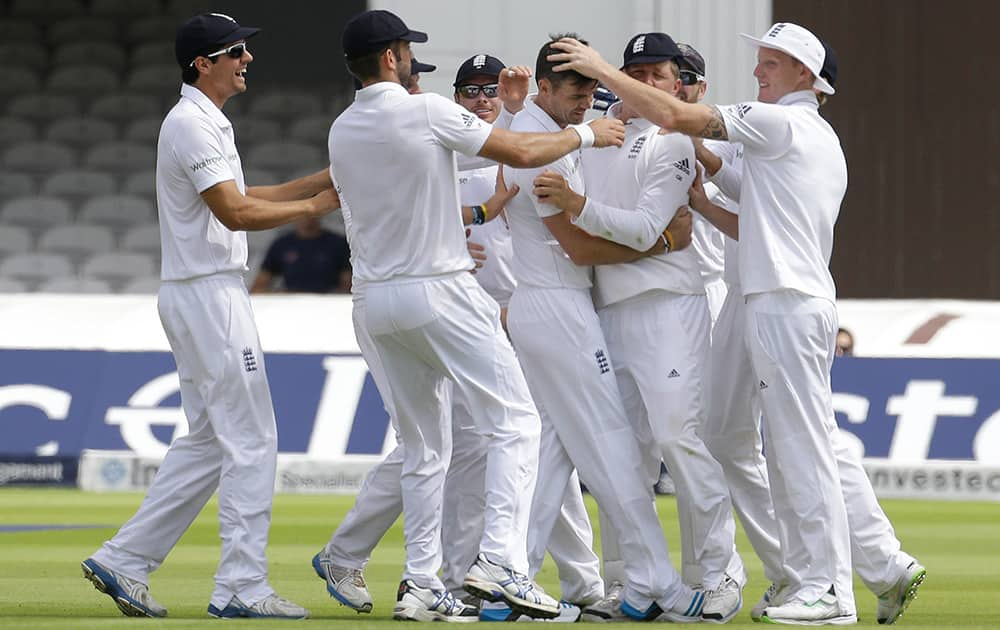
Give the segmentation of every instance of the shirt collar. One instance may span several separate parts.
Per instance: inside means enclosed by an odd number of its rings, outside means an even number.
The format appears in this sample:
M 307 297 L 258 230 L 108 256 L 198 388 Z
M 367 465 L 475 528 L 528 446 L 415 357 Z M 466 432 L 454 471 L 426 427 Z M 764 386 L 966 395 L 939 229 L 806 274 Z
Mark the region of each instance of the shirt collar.
M 817 108 L 819 107 L 818 101 L 814 92 L 811 90 L 802 90 L 785 94 L 776 103 L 780 105 L 798 105 L 811 106 Z
M 183 82 L 180 92 L 181 96 L 190 100 L 196 104 L 200 109 L 206 113 L 219 128 L 223 128 L 232 127 L 232 123 L 226 116 L 201 90 L 194 86 Z
M 382 95 L 395 92 L 399 94 L 410 95 L 407 91 L 401 84 L 390 81 L 380 81 L 356 91 L 356 100 L 370 100 L 378 97 Z
M 526 99 L 524 106 L 525 113 L 533 118 L 541 124 L 546 131 L 557 132 L 563 130 L 546 112 L 535 103 L 533 99 Z

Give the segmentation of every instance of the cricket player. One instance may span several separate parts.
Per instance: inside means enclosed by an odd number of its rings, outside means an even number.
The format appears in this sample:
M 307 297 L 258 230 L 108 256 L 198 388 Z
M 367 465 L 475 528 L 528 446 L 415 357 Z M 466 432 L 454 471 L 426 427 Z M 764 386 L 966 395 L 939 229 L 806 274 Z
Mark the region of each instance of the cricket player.
M 806 29 L 791 23 L 776 23 L 760 38 L 743 36 L 758 47 L 758 63 L 754 72 L 759 88 L 758 101 L 722 107 L 689 104 L 640 83 L 615 69 L 587 46 L 568 40 L 553 45 L 563 52 L 552 57 L 561 67 L 598 78 L 624 101 L 661 126 L 693 135 L 740 142 L 744 145 L 744 169 L 740 197 L 740 269 L 742 290 L 747 302 L 746 337 L 766 423 L 765 441 L 769 475 L 784 564 L 789 571 L 788 597 L 763 612 L 768 621 L 797 624 L 848 624 L 857 622 L 851 579 L 850 536 L 834 449 L 835 424 L 829 376 L 837 327 L 834 284 L 828 268 L 834 226 L 846 187 L 846 165 L 837 135 L 820 115 L 813 87 L 827 94 L 834 90 L 820 75 L 824 53 L 819 40 Z
M 696 433 L 704 419 L 704 373 L 708 356 L 710 321 L 697 252 L 692 248 L 622 264 L 596 266 L 593 296 L 625 406 L 639 441 L 648 477 L 646 488 L 651 488 L 658 475 L 662 458 L 676 483 L 682 542 L 684 582 L 707 590 L 703 619 L 724 623 L 740 611 L 745 572 L 735 548 L 735 523 L 722 470 Z M 647 241 L 672 219 L 672 209 L 687 202 L 689 185 L 694 179 L 695 154 L 691 140 L 683 134 L 664 132 L 622 102 L 612 105 L 605 114 L 626 122 L 626 142 L 621 150 L 583 151 L 582 160 L 586 197 L 568 188 L 563 177 L 547 172 L 536 179 L 534 191 L 543 200 L 570 214 L 576 226 L 624 245 Z M 678 61 L 684 54 L 669 35 L 654 32 L 635 35 L 624 48 L 622 69 L 630 77 L 673 95 L 680 90 Z M 601 528 L 606 574 L 616 563 L 608 561 L 617 554 L 619 533 L 611 520 Z M 659 215 L 652 231 L 640 216 L 644 214 Z
M 479 431 L 490 434 L 486 480 L 486 522 L 478 556 L 464 579 L 465 590 L 491 601 L 502 599 L 526 614 L 539 617 L 557 617 L 560 606 L 526 577 L 525 532 L 537 466 L 540 423 L 512 349 L 499 323 L 499 308 L 467 272 L 474 267 L 466 248 L 456 185 L 455 152 L 481 156 L 522 167 L 544 164 L 582 146 L 621 143 L 621 125 L 597 124 L 549 134 L 518 134 L 492 127 L 455 103 L 433 94 L 408 95 L 400 83 L 410 73 L 410 43 L 427 41 L 425 33 L 411 30 L 394 14 L 376 9 L 351 18 L 343 32 L 343 44 L 349 70 L 363 83 L 355 101 L 332 125 L 329 140 L 332 175 L 344 206 L 355 280 L 364 316 L 355 320 L 372 338 L 365 358 L 382 364 L 386 386 L 383 396 L 391 399 L 404 449 L 401 479 L 407 559 L 393 617 L 404 619 L 465 621 L 477 615 L 446 591 L 437 575 L 440 564 L 440 516 L 451 426 L 442 420 L 439 386 L 450 379 L 474 409 Z
M 509 306 L 508 326 L 535 398 L 544 417 L 538 484 L 534 496 L 528 542 L 530 555 L 546 547 L 574 468 L 620 532 L 627 584 L 621 609 L 632 618 L 683 621 L 699 621 L 704 595 L 685 586 L 671 563 L 640 460 L 639 447 L 624 410 L 613 370 L 613 359 L 605 342 L 590 294 L 594 263 L 626 262 L 665 251 L 661 229 L 650 229 L 644 242 L 634 242 L 632 248 L 591 236 L 573 224 L 569 215 L 532 195 L 533 182 L 543 169 L 509 169 L 508 184 L 517 184 L 522 191 L 507 204 L 514 247 L 514 271 L 517 284 Z M 538 93 L 513 120 L 511 130 L 552 133 L 583 120 L 597 83 L 580 75 L 555 73 L 546 58 L 551 53 L 549 41 L 539 51 L 535 71 Z M 579 152 L 574 152 L 544 167 L 562 176 L 578 193 L 584 189 Z
M 744 340 L 745 308 L 738 282 L 736 240 L 728 237 L 725 276 L 730 291 L 716 325 L 712 349 L 712 389 L 708 418 L 703 435 L 707 445 L 725 469 L 734 504 L 750 541 L 762 562 L 771 586 L 751 612 L 752 618 L 759 619 L 768 605 L 782 602 L 789 588 L 781 562 L 777 531 L 764 458 L 761 449 L 757 392 L 747 375 L 752 369 Z M 850 529 L 853 567 L 865 584 L 878 598 L 877 621 L 884 624 L 893 624 L 911 603 L 927 572 L 912 556 L 903 551 L 890 523 L 877 501 L 867 476 L 839 428 L 834 444 Z M 739 199 L 742 155 L 742 147 L 734 144 L 707 141 L 697 150 L 706 172 L 727 194 L 714 197 L 704 194 L 697 181 L 692 190 L 692 207 L 738 238 L 737 205 L 732 198 Z M 820 74 L 833 88 L 837 75 L 836 53 L 823 41 L 825 56 Z
M 179 100 L 162 122 L 157 148 L 156 189 L 162 247 L 162 281 L 157 309 L 177 365 L 182 403 L 190 431 L 171 445 L 139 510 L 112 538 L 83 563 L 83 573 L 98 590 L 110 596 L 126 616 L 166 617 L 168 611 L 148 594 L 148 574 L 157 569 L 217 489 L 221 556 L 207 613 L 214 617 L 306 618 L 308 610 L 278 596 L 268 582 L 266 549 L 276 471 L 277 430 L 259 339 L 243 275 L 247 268 L 247 243 L 244 231 L 268 229 L 306 217 L 319 217 L 340 206 L 326 171 L 280 185 L 246 188 L 232 124 L 221 110 L 226 100 L 246 90 L 247 67 L 253 59 L 246 41 L 260 30 L 242 26 L 226 15 L 211 13 L 191 18 L 176 31 L 175 50 L 183 81 Z

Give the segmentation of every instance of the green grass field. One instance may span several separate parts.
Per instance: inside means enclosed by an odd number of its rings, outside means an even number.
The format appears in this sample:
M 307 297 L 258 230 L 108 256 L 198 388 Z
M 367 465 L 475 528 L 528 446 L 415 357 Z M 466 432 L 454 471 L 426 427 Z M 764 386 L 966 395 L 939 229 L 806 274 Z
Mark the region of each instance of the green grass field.
M 366 574 L 375 602 L 375 613 L 362 617 L 332 601 L 308 564 L 312 556 L 327 539 L 353 502 L 353 497 L 280 495 L 276 497 L 269 551 L 272 583 L 280 594 L 311 609 L 314 618 L 308 622 L 220 621 L 207 617 L 206 610 L 219 551 L 215 503 L 209 505 L 151 581 L 151 591 L 171 611 L 168 620 L 139 620 L 122 617 L 111 601 L 82 578 L 79 564 L 132 514 L 142 497 L 136 494 L 94 494 L 68 490 L 28 489 L 0 489 L 0 525 L 38 524 L 101 525 L 94 529 L 11 533 L 0 531 L 0 628 L 101 628 L 139 625 L 190 628 L 253 625 L 274 627 L 306 624 L 372 628 L 393 626 L 390 616 L 402 563 L 402 531 L 398 522 L 375 552 Z M 991 504 L 885 501 L 885 506 L 906 549 L 928 568 L 928 578 L 900 626 L 917 628 L 1000 628 L 1000 506 Z M 766 587 L 761 568 L 741 532 L 738 544 L 750 572 L 745 608 L 729 627 L 762 628 L 749 622 L 749 609 Z M 671 548 L 679 549 L 675 501 L 671 498 L 660 498 L 659 510 Z M 875 599 L 859 582 L 855 584 L 861 626 L 875 626 Z M 551 592 L 558 592 L 554 567 L 548 562 L 538 580 Z

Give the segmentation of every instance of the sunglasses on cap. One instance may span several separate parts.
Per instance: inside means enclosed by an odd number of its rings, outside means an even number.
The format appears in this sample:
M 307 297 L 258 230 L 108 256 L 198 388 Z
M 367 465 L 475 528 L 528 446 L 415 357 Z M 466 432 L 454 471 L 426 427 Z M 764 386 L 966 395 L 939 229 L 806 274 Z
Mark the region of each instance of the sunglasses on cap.
M 457 87 L 456 90 L 460 95 L 466 98 L 477 98 L 481 92 L 486 98 L 495 98 L 498 94 L 498 85 L 497 83 L 483 85 L 473 84 L 462 85 Z
M 203 56 L 210 58 L 220 56 L 224 54 L 233 59 L 241 59 L 246 49 L 246 42 L 241 42 L 228 47 Z M 194 67 L 194 61 L 192 61 L 190 66 Z
M 690 71 L 680 71 L 680 78 L 682 85 L 686 86 L 690 86 L 695 85 L 699 82 L 704 81 L 704 77 L 694 72 Z

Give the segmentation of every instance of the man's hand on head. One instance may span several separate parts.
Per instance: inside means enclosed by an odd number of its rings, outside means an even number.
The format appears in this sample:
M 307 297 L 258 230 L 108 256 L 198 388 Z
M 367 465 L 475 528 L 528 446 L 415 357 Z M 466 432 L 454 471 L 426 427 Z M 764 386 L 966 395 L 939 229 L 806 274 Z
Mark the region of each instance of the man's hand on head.
M 523 109 L 524 103 L 530 89 L 530 79 L 532 75 L 531 69 L 526 66 L 512 66 L 502 70 L 498 77 L 498 93 L 506 109 L 511 113 L 515 113 Z
M 547 60 L 551 62 L 562 62 L 552 68 L 556 71 L 572 70 L 591 78 L 599 79 L 617 71 L 615 67 L 606 62 L 596 50 L 572 38 L 564 38 L 550 44 L 551 48 L 561 51 L 557 53 L 548 55 Z

